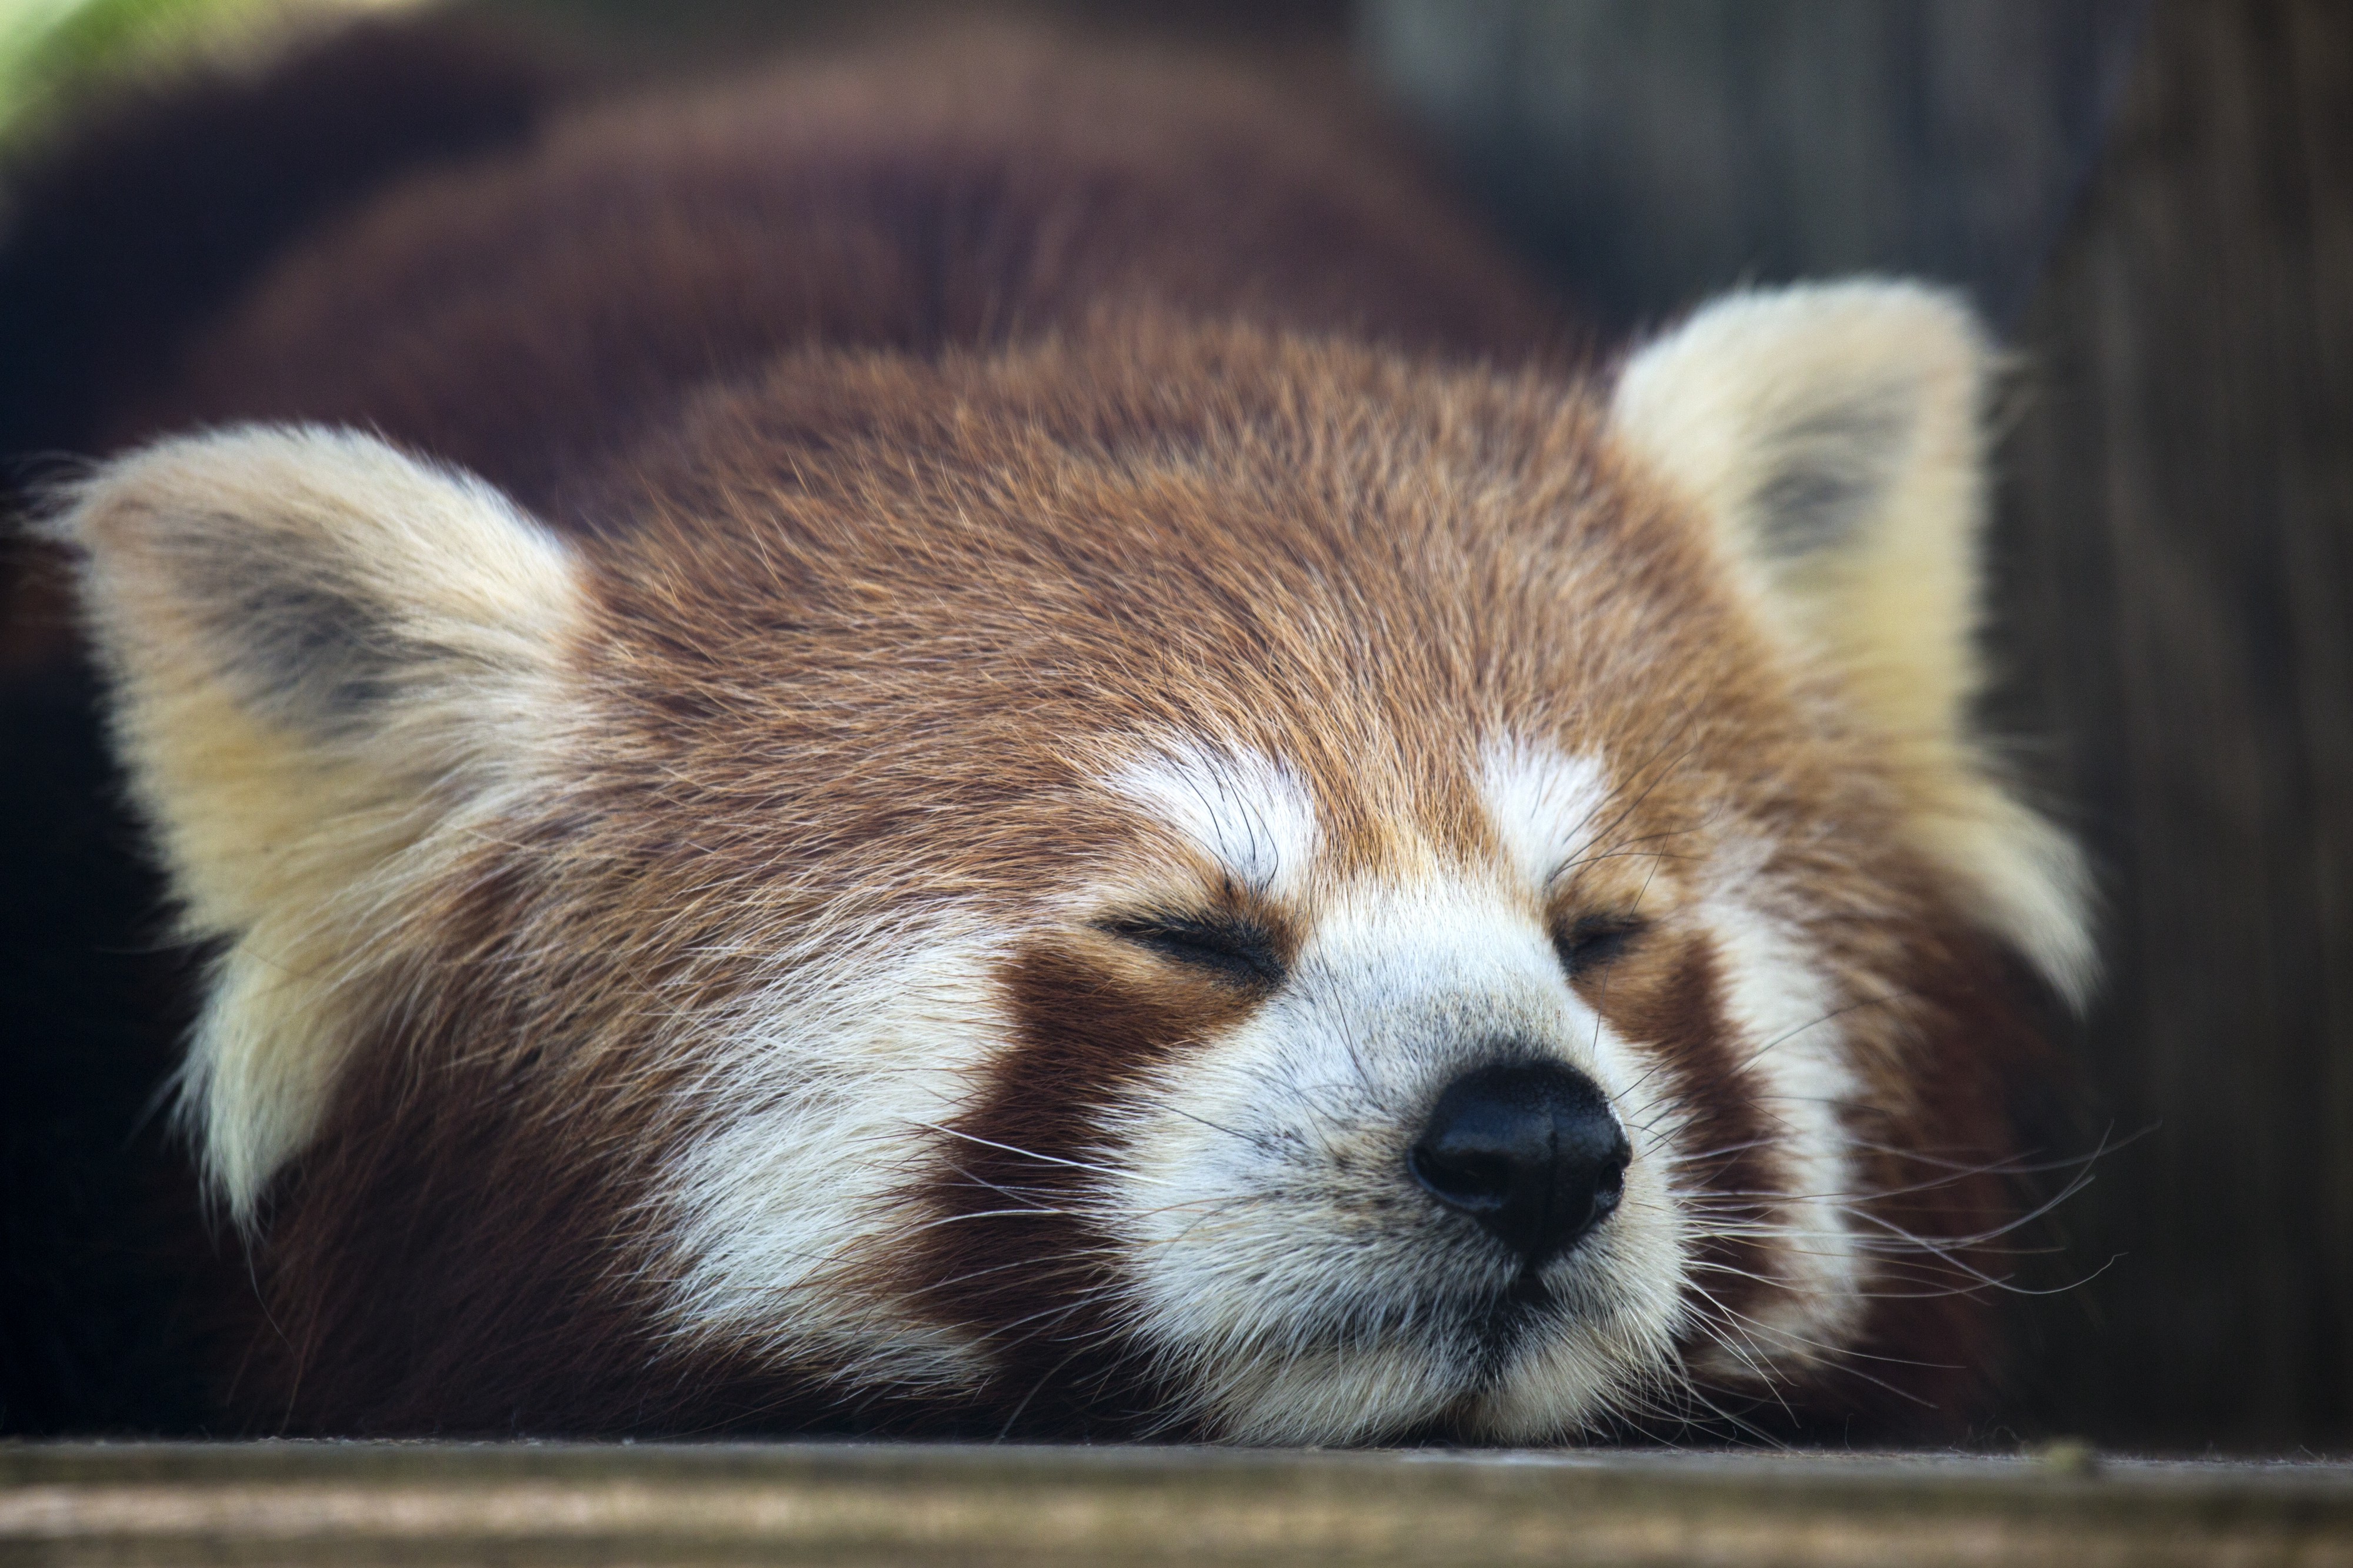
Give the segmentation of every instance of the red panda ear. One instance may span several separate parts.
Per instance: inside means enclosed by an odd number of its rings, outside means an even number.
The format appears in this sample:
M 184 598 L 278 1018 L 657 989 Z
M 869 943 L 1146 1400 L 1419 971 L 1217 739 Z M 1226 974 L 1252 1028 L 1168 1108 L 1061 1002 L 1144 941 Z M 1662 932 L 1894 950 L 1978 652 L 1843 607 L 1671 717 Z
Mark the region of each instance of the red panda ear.
M 134 795 L 154 833 L 189 934 L 227 944 L 192 1048 L 186 1083 L 211 1172 L 242 1219 L 271 1172 L 307 1140 L 333 1080 L 339 1014 L 361 971 L 396 956 L 399 889 L 466 840 L 465 826 L 526 784 L 583 595 L 571 550 L 482 481 L 419 462 L 362 435 L 313 428 L 251 427 L 164 442 L 105 465 L 65 496 L 48 531 L 76 551 L 82 607 L 110 689 L 108 717 Z
M 1908 791 L 1916 840 L 1970 895 L 1980 918 L 2033 958 L 2063 993 L 2080 1002 L 2093 973 L 2084 869 L 2073 844 L 2004 791 L 1969 719 L 1983 673 L 1977 648 L 1986 465 L 1981 419 L 1994 354 L 1973 316 L 1954 296 L 1916 284 L 1868 280 L 1736 295 L 1712 304 L 1628 360 L 1614 392 L 1611 423 L 1619 442 L 1698 509 L 1762 614 L 1804 658 L 1829 662 L 1856 709 L 1878 731 Z

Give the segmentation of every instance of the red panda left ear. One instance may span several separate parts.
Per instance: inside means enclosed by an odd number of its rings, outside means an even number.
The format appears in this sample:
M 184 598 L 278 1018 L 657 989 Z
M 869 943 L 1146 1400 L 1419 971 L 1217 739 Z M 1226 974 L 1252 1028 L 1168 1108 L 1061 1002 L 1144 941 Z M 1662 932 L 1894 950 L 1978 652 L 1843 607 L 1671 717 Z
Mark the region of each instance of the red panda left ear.
M 438 858 L 463 852 L 472 826 L 530 784 L 535 749 L 562 710 L 556 688 L 584 598 L 574 552 L 487 485 L 349 431 L 249 426 L 157 444 L 104 466 L 68 493 L 48 531 L 76 552 L 82 610 L 110 688 L 107 716 L 135 798 L 153 832 L 189 935 L 225 943 L 183 1078 L 210 1174 L 242 1222 L 272 1172 L 310 1137 L 336 1073 L 342 1015 L 363 971 L 397 957 L 402 895 Z
M 1978 648 L 1986 462 L 1982 415 L 1994 354 L 1974 316 L 1955 296 L 1915 283 L 1866 280 L 1735 295 L 1712 304 L 1629 358 L 1612 396 L 1615 439 L 1698 510 L 1761 615 L 1802 658 L 1829 664 L 1860 715 L 1876 730 L 1907 791 L 1915 840 L 1971 895 L 1979 919 L 2033 959 L 2063 994 L 2081 1003 L 2094 971 L 2085 871 L 2074 845 L 2005 790 L 1969 716 L 1983 674 Z

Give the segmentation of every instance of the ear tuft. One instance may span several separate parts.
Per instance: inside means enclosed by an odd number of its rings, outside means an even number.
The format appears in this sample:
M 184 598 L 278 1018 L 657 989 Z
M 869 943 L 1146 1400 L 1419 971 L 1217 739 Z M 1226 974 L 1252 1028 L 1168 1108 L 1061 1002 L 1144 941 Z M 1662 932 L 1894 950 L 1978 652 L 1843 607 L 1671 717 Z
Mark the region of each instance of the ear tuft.
M 2007 794 L 1972 727 L 1970 709 L 1983 677 L 1976 647 L 1986 466 L 1981 415 L 1995 357 L 1975 318 L 1955 296 L 1915 283 L 1866 280 L 1737 294 L 1712 304 L 1628 360 L 1612 397 L 1612 429 L 1620 445 L 1697 510 L 1765 619 L 1804 657 L 1831 668 L 1858 713 L 1877 730 L 1905 788 L 1915 840 L 1970 896 L 1978 918 L 2025 952 L 2072 1002 L 2084 999 L 2094 966 L 2087 919 L 2087 879 L 2073 843 Z
M 316 428 L 250 427 L 164 442 L 105 465 L 62 496 L 47 531 L 76 552 L 82 609 L 110 688 L 108 718 L 135 798 L 151 826 L 190 936 L 226 942 L 226 952 L 199 1024 L 184 1079 L 208 1167 L 242 1221 L 269 1176 L 311 1135 L 332 1083 L 353 979 L 396 950 L 400 889 L 528 775 L 583 601 L 570 549 L 481 480 L 416 460 L 369 437 Z
M 85 599 L 121 675 L 138 682 L 161 674 L 148 659 L 166 653 L 176 668 L 191 658 L 255 716 L 321 737 L 368 729 L 390 717 L 398 701 L 473 672 L 525 668 L 540 660 L 571 611 L 569 551 L 479 479 L 420 462 L 364 435 L 317 428 L 260 427 L 167 441 L 107 465 L 72 491 L 52 531 L 85 552 Z
M 1862 281 L 1743 294 L 1715 302 L 1629 360 L 1615 389 L 1612 413 L 1618 434 L 1706 509 L 1738 554 L 1787 579 L 1888 541 L 1873 528 L 1900 514 L 1930 510 L 1966 518 L 1973 533 L 1981 465 L 1978 414 L 1992 355 L 1973 317 L 1955 297 L 1914 283 Z

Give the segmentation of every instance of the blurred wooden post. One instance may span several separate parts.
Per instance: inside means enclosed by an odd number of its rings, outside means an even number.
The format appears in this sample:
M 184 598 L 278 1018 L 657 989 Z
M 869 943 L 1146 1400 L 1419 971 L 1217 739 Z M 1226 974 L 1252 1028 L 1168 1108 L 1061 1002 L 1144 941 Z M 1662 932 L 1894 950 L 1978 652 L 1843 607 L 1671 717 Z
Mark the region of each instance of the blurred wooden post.
M 1377 0 L 1360 7 L 1360 46 L 1383 84 L 1442 138 L 1466 176 L 1596 309 L 1622 325 L 1654 320 L 1726 287 L 1862 270 L 1926 274 L 1966 286 L 1996 320 L 2010 320 L 2030 293 L 2049 244 L 2076 196 L 2144 19 L 2140 0 Z
M 2147 1137 L 2097 1164 L 2094 1185 L 2063 1213 L 2076 1278 L 2116 1261 L 2093 1285 L 2037 1302 L 2015 1407 L 2020 1422 L 2128 1442 L 2278 1447 L 2353 1442 L 2353 10 L 2339 0 L 2162 0 L 2151 10 L 2118 0 L 1366 0 L 1362 41 L 1374 66 L 1458 153 L 1471 179 L 1620 322 L 1654 319 L 1716 287 L 1844 269 L 1911 270 L 1967 285 L 2023 351 L 1995 561 L 1996 726 L 2026 738 L 2021 766 L 2085 833 L 2106 884 L 2109 984 L 2079 1047 L 2104 1121 Z
M 2084 1058 L 2119 1130 L 2158 1129 L 2105 1165 L 2072 1216 L 2078 1259 L 2117 1263 L 2078 1300 L 2054 1301 L 2034 1398 L 2044 1418 L 2128 1440 L 2287 1447 L 2353 1440 L 2353 10 L 2337 0 L 2173 0 L 2160 7 L 2094 186 L 2020 333 L 2029 375 L 2000 548 L 2010 707 L 2023 732 L 2053 737 L 2042 771 L 2076 808 L 2108 880 L 2110 979 Z

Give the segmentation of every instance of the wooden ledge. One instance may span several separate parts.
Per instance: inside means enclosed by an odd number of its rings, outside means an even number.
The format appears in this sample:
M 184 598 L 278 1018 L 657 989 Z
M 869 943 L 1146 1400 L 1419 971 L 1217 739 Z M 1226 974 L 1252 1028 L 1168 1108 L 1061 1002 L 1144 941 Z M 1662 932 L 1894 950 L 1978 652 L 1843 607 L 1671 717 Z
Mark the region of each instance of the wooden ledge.
M 2067 1568 L 2161 1568 L 2168 1564 L 2353 1563 L 2353 1464 L 2093 1461 L 2080 1451 L 2044 1459 L 1643 1452 L 1342 1452 L 838 1444 L 0 1444 L 0 1563 L 430 1563 L 1127 1564 L 1131 1563 L 1570 1564 L 2065 1564 Z

